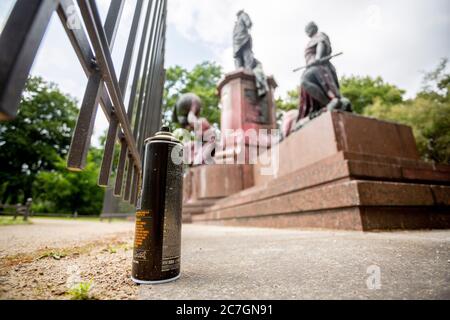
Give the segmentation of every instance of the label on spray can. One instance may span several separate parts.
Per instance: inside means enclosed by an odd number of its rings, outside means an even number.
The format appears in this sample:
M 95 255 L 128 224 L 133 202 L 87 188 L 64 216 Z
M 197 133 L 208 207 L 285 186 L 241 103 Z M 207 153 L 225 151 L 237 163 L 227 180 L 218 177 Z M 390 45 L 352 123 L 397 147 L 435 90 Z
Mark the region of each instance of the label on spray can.
M 150 250 L 146 249 L 151 247 L 151 237 L 149 236 L 152 223 L 151 219 L 150 210 L 138 210 L 136 213 L 135 233 L 134 250 L 134 260 L 139 261 L 149 261 L 151 257 L 150 254 Z
M 167 176 L 165 203 L 165 212 L 164 217 L 162 259 L 162 271 L 167 271 L 175 269 L 179 269 L 180 265 L 181 238 L 181 234 L 179 231 L 181 228 L 181 215 L 176 213 L 181 210 L 179 201 L 174 201 L 182 197 L 182 189 L 179 187 L 182 183 L 182 167 L 173 163 L 170 159 L 167 164 Z

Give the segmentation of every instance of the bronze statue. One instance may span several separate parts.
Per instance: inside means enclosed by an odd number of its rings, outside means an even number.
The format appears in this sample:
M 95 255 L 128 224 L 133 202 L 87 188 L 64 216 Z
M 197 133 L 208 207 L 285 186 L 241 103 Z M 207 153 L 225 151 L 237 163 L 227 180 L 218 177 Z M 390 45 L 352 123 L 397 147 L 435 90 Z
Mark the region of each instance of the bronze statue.
M 175 106 L 172 117 L 173 122 L 179 123 L 182 128 L 190 130 L 194 129 L 194 125 L 200 113 L 202 105 L 201 100 L 196 94 L 192 93 L 185 93 L 180 96 Z
M 201 99 L 194 93 L 186 93 L 181 95 L 177 101 L 173 112 L 172 119 L 175 123 L 179 123 L 182 128 L 194 133 L 194 141 L 184 141 L 184 146 L 185 154 L 187 154 L 187 163 L 191 165 L 197 165 L 211 162 L 215 152 L 215 145 L 216 133 L 214 128 L 206 118 L 200 116 L 200 114 L 202 103 Z M 196 145 L 195 141 L 199 142 L 202 148 L 196 150 Z
M 255 76 L 256 87 L 258 96 L 261 97 L 265 96 L 268 91 L 267 79 L 262 67 L 262 63 L 255 58 L 252 49 L 252 38 L 250 32 L 252 26 L 252 22 L 248 14 L 241 10 L 237 14 L 237 20 L 235 23 L 233 34 L 233 51 L 236 69 L 243 68 L 248 70 L 252 70 Z
M 338 109 L 347 111 L 351 111 L 351 105 L 350 101 L 341 95 L 336 69 L 330 61 L 332 54 L 332 49 L 329 37 L 324 33 L 319 31 L 318 27 L 313 21 L 306 25 L 305 32 L 311 38 L 305 50 L 306 69 L 303 74 L 301 79 L 300 106 L 298 120 L 308 117 L 311 118 L 319 114 L 325 108 L 329 110 L 333 110 Z
M 248 14 L 241 10 L 237 14 L 237 20 L 235 23 L 233 34 L 233 48 L 236 68 L 253 69 L 254 58 L 252 48 L 252 38 L 250 32 L 252 26 L 252 22 Z

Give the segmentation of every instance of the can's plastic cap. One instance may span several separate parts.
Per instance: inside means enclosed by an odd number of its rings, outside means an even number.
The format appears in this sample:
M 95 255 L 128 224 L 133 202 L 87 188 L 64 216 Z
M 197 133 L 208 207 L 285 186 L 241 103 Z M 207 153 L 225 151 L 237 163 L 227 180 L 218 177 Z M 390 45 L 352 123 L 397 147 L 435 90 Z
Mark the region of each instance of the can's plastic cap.
M 153 136 L 148 138 L 143 142 L 146 143 L 147 143 L 158 140 L 159 141 L 167 141 L 174 142 L 180 144 L 182 143 L 170 132 L 170 128 L 167 126 L 162 126 L 158 132 Z

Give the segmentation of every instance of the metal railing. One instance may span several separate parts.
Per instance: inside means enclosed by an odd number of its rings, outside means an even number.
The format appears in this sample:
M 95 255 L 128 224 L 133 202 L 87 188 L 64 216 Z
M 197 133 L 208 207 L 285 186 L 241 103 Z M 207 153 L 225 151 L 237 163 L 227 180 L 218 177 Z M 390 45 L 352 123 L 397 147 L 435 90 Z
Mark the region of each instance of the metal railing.
M 144 139 L 155 133 L 161 124 L 163 86 L 165 77 L 164 62 L 167 0 L 137 0 L 120 73 L 118 78 L 111 56 L 124 5 L 125 0 L 112 0 L 103 26 L 95 0 L 79 0 L 75 3 L 71 0 L 17 0 L 0 36 L 0 120 L 13 119 L 18 111 L 22 92 L 34 60 L 52 15 L 56 11 L 88 79 L 86 90 L 82 101 L 67 160 L 68 169 L 81 171 L 85 166 L 96 116 L 98 104 L 102 107 L 109 124 L 98 182 L 99 186 L 107 186 L 111 175 L 116 141 L 120 144 L 120 153 L 113 195 L 120 196 L 131 203 L 136 203 L 142 169 L 142 151 Z M 124 102 L 133 59 L 133 53 L 138 48 L 129 101 Z M 140 29 L 140 42 L 137 47 L 137 41 Z M 139 28 L 143 16 L 143 27 Z

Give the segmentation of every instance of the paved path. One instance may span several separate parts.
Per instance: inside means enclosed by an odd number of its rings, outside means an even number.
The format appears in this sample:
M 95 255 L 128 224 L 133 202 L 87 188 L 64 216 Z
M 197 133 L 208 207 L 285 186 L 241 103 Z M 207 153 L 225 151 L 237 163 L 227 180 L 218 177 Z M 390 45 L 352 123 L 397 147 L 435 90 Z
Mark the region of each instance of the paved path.
M 33 218 L 31 225 L 18 225 L 0 226 L 0 257 L 8 256 L 20 253 L 30 253 L 46 247 L 55 248 L 64 248 L 72 246 L 79 246 L 93 241 L 100 240 L 104 237 L 132 231 L 134 227 L 132 223 L 128 222 L 112 222 L 112 223 L 96 221 L 60 219 L 55 219 Z
M 183 235 L 182 258 L 182 274 L 179 280 L 169 284 L 149 286 L 140 286 L 140 298 L 147 299 L 365 299 L 443 298 L 450 299 L 450 231 L 438 231 L 375 233 L 287 230 L 217 227 L 193 225 L 185 225 Z M 368 289 L 367 280 L 371 275 L 376 276 L 379 267 L 381 289 Z M 370 283 L 372 288 L 377 286 L 377 281 Z
M 41 259 L 15 265 L 3 270 L 0 285 L 0 298 L 64 298 L 64 291 L 67 267 L 78 264 L 85 279 L 92 279 L 96 285 L 96 298 L 128 299 L 132 298 L 147 299 L 402 299 L 450 299 L 450 231 L 387 232 L 377 233 L 289 230 L 183 225 L 182 274 L 179 280 L 168 284 L 136 287 L 129 279 L 131 264 L 131 251 L 133 223 L 127 222 L 102 223 L 98 222 L 62 220 L 39 220 L 32 225 L 8 226 L 0 227 L 0 252 L 4 255 L 29 252 L 47 247 L 63 247 L 77 246 L 115 237 L 115 243 L 126 243 L 126 247 L 120 246 L 114 251 L 109 250 L 109 239 L 87 252 L 83 251 L 60 260 Z M 49 286 L 51 290 L 40 290 Z M 30 291 L 31 278 L 34 282 Z

